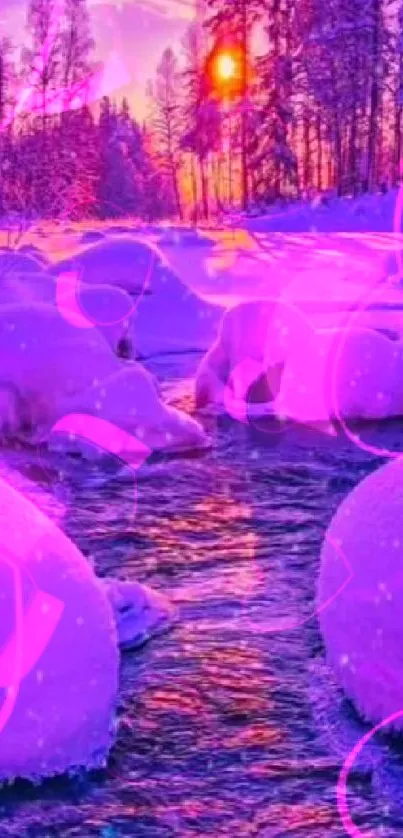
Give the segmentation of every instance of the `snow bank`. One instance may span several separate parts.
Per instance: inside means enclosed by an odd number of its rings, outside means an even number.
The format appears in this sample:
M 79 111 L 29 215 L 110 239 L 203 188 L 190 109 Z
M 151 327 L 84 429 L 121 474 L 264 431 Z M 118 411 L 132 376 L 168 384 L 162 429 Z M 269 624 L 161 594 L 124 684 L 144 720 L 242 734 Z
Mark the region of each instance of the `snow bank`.
M 395 225 L 395 215 L 398 190 L 394 189 L 384 193 L 366 194 L 353 199 L 348 197 L 340 198 L 330 195 L 318 199 L 292 202 L 287 206 L 273 205 L 260 215 L 252 217 L 234 213 L 226 219 L 227 226 L 240 226 L 256 232 L 347 232 L 393 232 Z M 398 230 L 402 231 L 402 219 L 398 218 Z
M 403 585 L 402 562 L 403 530 L 402 516 L 403 500 L 403 459 L 399 458 L 378 470 L 361 482 L 341 504 L 327 531 L 322 549 L 317 601 L 321 631 L 325 642 L 328 660 L 336 672 L 339 682 L 362 716 L 374 724 L 403 708 L 403 626 L 402 619 Z M 392 726 L 402 730 L 403 721 L 401 716 Z
M 19 254 L 27 255 L 33 257 L 37 261 L 38 261 L 42 264 L 44 268 L 47 268 L 49 264 L 49 261 L 47 257 L 41 249 L 31 244 L 27 245 L 21 245 L 18 249 Z
M 46 516 L 4 480 L 0 479 L 0 535 L 2 560 L 0 564 L 1 593 L 0 634 L 0 781 L 13 781 L 16 777 L 35 780 L 67 771 L 100 767 L 105 763 L 113 739 L 115 706 L 118 682 L 118 653 L 115 621 L 107 592 L 77 548 Z

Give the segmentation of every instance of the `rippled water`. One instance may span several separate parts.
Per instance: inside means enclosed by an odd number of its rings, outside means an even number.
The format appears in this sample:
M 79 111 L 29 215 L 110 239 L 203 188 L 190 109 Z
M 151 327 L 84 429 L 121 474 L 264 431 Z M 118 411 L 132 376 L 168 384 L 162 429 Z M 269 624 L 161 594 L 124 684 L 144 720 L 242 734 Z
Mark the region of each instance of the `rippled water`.
M 335 786 L 344 757 L 366 730 L 331 681 L 323 665 L 323 651 L 316 619 L 306 620 L 313 612 L 319 552 L 325 527 L 342 497 L 379 462 L 341 439 L 336 441 L 307 428 L 274 434 L 271 427 L 249 428 L 224 420 L 208 420 L 214 444 L 211 451 L 192 459 L 161 460 L 147 465 L 138 473 L 136 517 L 131 480 L 122 476 L 94 489 L 92 474 L 76 464 L 68 479 L 68 513 L 62 525 L 103 575 L 113 574 L 142 580 L 167 594 L 177 607 L 179 621 L 170 632 L 151 641 L 140 651 L 124 654 L 121 675 L 121 730 L 107 770 L 81 779 L 51 781 L 36 789 L 24 783 L 0 793 L 0 836 L 51 836 L 165 838 L 172 836 L 233 836 L 334 838 L 344 835 L 336 805 Z M 378 739 L 350 775 L 351 809 L 355 822 L 374 835 L 402 835 L 403 804 L 399 799 L 403 767 L 398 744 Z M 190 357 L 168 364 L 162 361 L 155 367 L 174 403 L 190 408 L 189 383 L 197 358 Z M 400 449 L 403 437 L 397 424 L 370 431 L 384 445 Z M 273 632 L 270 625 L 276 617 L 285 617 L 298 628 Z

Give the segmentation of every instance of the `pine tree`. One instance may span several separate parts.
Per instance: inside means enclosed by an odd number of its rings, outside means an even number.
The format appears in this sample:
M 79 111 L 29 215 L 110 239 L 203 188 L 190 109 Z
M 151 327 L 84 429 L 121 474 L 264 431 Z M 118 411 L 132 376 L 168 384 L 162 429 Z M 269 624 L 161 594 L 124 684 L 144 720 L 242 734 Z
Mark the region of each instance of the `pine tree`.
M 183 219 L 183 212 L 180 192 L 181 144 L 182 127 L 181 122 L 181 102 L 179 94 L 180 86 L 180 75 L 175 54 L 171 48 L 167 48 L 164 52 L 158 65 L 153 93 L 154 110 L 153 119 L 153 127 L 157 138 L 160 163 L 162 171 L 169 177 L 179 218 Z

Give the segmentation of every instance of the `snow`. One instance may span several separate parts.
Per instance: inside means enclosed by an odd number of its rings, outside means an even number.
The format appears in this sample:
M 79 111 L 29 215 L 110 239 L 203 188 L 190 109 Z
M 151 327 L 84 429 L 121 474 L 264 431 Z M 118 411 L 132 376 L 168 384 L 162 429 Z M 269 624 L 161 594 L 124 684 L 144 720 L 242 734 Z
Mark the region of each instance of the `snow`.
M 103 582 L 110 602 L 113 609 L 118 635 L 119 646 L 123 649 L 134 649 L 142 645 L 151 637 L 161 633 L 171 626 L 174 615 L 173 609 L 169 602 L 164 596 L 148 587 L 137 582 L 129 582 L 106 578 Z
M 403 539 L 402 509 L 403 505 L 403 459 L 399 457 L 376 471 L 360 483 L 341 504 L 328 529 L 322 547 L 317 601 L 321 631 L 325 642 L 328 659 L 336 674 L 340 684 L 359 712 L 366 719 L 376 724 L 403 707 L 403 644 L 401 615 L 403 599 L 402 555 Z M 402 715 L 393 725 L 402 729 Z
M 151 450 L 173 451 L 207 446 L 205 433 L 197 422 L 179 411 L 164 405 L 160 398 L 153 376 L 134 363 L 121 361 L 113 353 L 101 334 L 95 329 L 79 329 L 70 323 L 53 307 L 42 304 L 3 306 L 0 310 L 0 355 L 2 362 L 0 381 L 1 400 L 0 429 L 2 437 L 47 441 L 54 425 L 68 414 L 84 412 L 118 426 L 115 432 L 123 434 L 121 444 L 125 453 L 127 446 L 126 435 L 137 433 Z
M 91 244 L 95 242 L 102 241 L 105 239 L 105 234 L 100 231 L 88 231 L 83 233 L 80 239 L 80 244 L 86 245 L 87 244 Z
M 377 287 L 370 298 L 371 306 L 363 294 L 363 287 L 349 285 L 345 303 L 347 311 L 342 309 L 338 303 L 332 306 L 332 293 L 323 299 L 321 308 L 301 299 L 301 289 L 298 282 L 272 298 L 241 303 L 231 308 L 224 314 L 218 336 L 198 367 L 195 384 L 196 404 L 198 408 L 227 406 L 230 390 L 235 399 L 234 387 L 236 378 L 237 398 L 247 399 L 249 389 L 261 379 L 254 397 L 256 412 L 274 414 L 301 422 L 325 422 L 333 417 L 368 419 L 403 415 L 403 318 L 403 297 L 399 295 L 395 298 L 386 286 Z
M 87 286 L 79 282 L 75 282 L 72 276 L 63 277 L 57 284 L 55 278 L 46 273 L 40 274 L 14 274 L 3 279 L 0 289 L 0 305 L 24 303 L 45 303 L 58 306 L 63 316 L 78 328 L 90 328 L 92 324 L 102 333 L 114 351 L 118 353 L 122 341 L 126 339 L 130 344 L 129 328 L 133 302 L 126 292 L 117 287 L 95 284 Z
M 44 270 L 44 264 L 42 260 L 37 258 L 30 253 L 25 253 L 20 251 L 0 249 L 0 276 L 1 280 L 20 274 L 41 274 Z
M 105 764 L 114 734 L 114 713 L 117 694 L 119 657 L 114 616 L 107 593 L 78 549 L 47 516 L 4 480 L 0 478 L 0 536 L 3 560 L 0 566 L 1 613 L 0 626 L 0 691 L 2 695 L 0 711 L 1 746 L 0 753 L 0 781 L 12 781 L 17 777 L 35 780 L 67 771 L 99 767 Z
M 202 298 L 177 277 L 174 271 L 166 269 L 163 273 L 154 275 L 150 285 L 151 294 L 144 296 L 134 310 L 131 320 L 131 330 L 132 341 L 140 359 L 169 352 L 179 352 L 206 351 L 214 340 L 222 315 L 222 308 Z M 188 272 L 192 270 L 192 261 L 188 262 Z
M 226 218 L 228 226 L 241 227 L 254 232 L 292 232 L 296 233 L 317 232 L 335 233 L 339 232 L 352 233 L 366 232 L 389 233 L 393 231 L 398 190 L 394 189 L 383 193 L 364 194 L 355 198 L 329 195 L 319 200 L 300 200 L 283 207 L 275 204 L 259 215 L 253 214 L 253 218 L 236 212 Z M 401 228 L 401 220 L 399 219 L 399 232 Z
M 51 273 L 56 276 L 66 272 L 77 272 L 81 280 L 86 283 L 108 284 L 116 285 L 132 294 L 140 294 L 146 291 L 155 273 L 162 269 L 166 264 L 162 254 L 155 245 L 143 238 L 131 236 L 112 236 L 104 240 L 80 249 L 73 255 L 56 263 L 51 269 Z
M 89 415 L 105 420 L 114 431 L 108 447 L 113 448 L 115 454 L 124 460 L 129 461 L 137 454 L 136 447 L 133 452 L 133 439 L 138 440 L 151 451 L 175 452 L 202 449 L 208 446 L 207 438 L 200 424 L 184 413 L 162 402 L 153 376 L 137 363 L 126 362 L 118 371 L 70 397 L 66 397 L 62 402 L 63 412 L 66 416 L 73 415 Z M 89 430 L 86 425 L 82 432 L 77 432 L 76 436 L 81 439 L 89 436 Z M 63 445 L 72 443 L 65 440 Z M 71 429 L 67 425 L 66 433 Z

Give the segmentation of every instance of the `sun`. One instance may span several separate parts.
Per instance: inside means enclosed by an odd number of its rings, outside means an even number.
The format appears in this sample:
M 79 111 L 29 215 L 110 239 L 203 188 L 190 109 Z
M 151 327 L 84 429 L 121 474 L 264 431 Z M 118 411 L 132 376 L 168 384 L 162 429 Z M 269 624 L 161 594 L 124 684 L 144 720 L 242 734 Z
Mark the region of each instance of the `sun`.
M 236 76 L 237 69 L 237 65 L 235 60 L 233 56 L 229 53 L 223 53 L 218 55 L 216 61 L 216 73 L 218 78 L 223 81 L 228 81 L 232 79 Z

